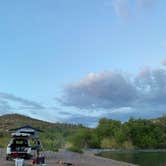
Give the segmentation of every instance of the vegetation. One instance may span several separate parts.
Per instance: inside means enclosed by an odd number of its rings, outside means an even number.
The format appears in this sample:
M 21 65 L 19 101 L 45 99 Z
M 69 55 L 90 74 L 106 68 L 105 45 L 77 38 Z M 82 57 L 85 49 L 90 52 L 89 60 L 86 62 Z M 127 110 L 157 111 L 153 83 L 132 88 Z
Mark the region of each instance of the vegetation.
M 67 142 L 68 139 L 72 134 L 77 133 L 78 129 L 83 128 L 81 125 L 68 124 L 58 123 L 51 123 L 38 120 L 24 116 L 16 114 L 12 114 L 10 115 L 6 115 L 0 116 L 0 147 L 6 147 L 6 146 L 10 139 L 10 134 L 9 130 L 15 128 L 27 125 L 29 125 L 35 128 L 39 129 L 43 131 L 40 135 L 41 141 L 44 149 L 47 150 L 57 151 L 59 148 L 63 148 Z
M 81 148 L 74 146 L 72 146 L 68 148 L 68 150 L 74 152 L 79 153 L 83 153 L 83 150 Z
M 76 134 L 72 136 L 71 143 L 72 143 L 74 147 L 81 148 L 95 148 L 116 149 L 153 149 L 151 148 L 158 149 L 166 149 L 166 116 L 160 117 L 162 118 L 152 120 L 142 119 L 133 119 L 131 118 L 128 122 L 122 123 L 119 121 L 104 118 L 100 119 L 99 124 L 95 129 L 87 129 L 89 128 L 80 129 Z
M 80 125 L 53 123 L 46 122 L 34 119 L 24 116 L 15 114 L 9 115 L 0 116 L 0 147 L 6 147 L 7 144 L 10 138 L 10 129 L 20 127 L 26 125 L 30 125 L 33 127 L 43 130 L 44 132 L 41 133 L 40 136 L 44 149 L 56 151 L 60 148 L 66 148 L 72 151 L 82 153 L 82 149 L 87 148 L 93 148 L 116 149 L 153 149 L 151 148 L 160 149 L 166 149 L 166 116 L 162 116 L 161 118 L 148 120 L 146 119 L 135 119 L 131 118 L 128 122 L 122 123 L 119 121 L 103 118 L 99 120 L 99 125 L 95 128 L 86 128 Z

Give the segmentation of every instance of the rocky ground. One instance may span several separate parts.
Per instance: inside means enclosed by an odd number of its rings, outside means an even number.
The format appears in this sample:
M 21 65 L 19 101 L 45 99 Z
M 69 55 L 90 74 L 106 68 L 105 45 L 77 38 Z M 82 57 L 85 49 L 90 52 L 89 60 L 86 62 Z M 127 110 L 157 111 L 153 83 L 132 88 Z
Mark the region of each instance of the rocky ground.
M 80 154 L 71 152 L 65 150 L 61 150 L 57 153 L 49 151 L 45 152 L 44 153 L 44 154 L 46 158 L 46 162 L 48 166 L 58 166 L 68 165 L 66 164 L 58 164 L 58 160 L 59 162 L 60 160 L 66 163 L 72 163 L 73 166 L 133 166 L 135 165 L 126 163 L 122 162 L 116 161 L 110 159 L 106 159 L 101 157 L 94 156 L 93 154 L 89 152 L 85 152 L 84 154 Z M 1 149 L 0 152 L 0 157 L 1 155 L 0 162 L 0 166 L 13 166 L 15 165 L 14 161 L 6 161 L 5 158 L 5 150 Z M 25 161 L 24 164 L 24 166 L 30 166 L 31 161 Z

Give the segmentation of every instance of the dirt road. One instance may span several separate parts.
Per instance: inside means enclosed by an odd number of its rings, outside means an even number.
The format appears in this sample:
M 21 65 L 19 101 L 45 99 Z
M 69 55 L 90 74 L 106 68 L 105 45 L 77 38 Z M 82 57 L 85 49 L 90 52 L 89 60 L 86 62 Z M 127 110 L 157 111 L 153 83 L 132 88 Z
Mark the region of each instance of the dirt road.
M 80 154 L 71 152 L 65 150 L 61 150 L 57 153 L 49 151 L 45 152 L 44 153 L 44 154 L 46 158 L 46 162 L 48 166 L 58 166 L 58 161 L 61 160 L 65 162 L 67 162 L 71 163 L 75 166 L 134 166 L 133 164 L 123 163 L 125 162 L 120 162 L 109 159 L 107 159 L 95 156 L 93 154 L 86 152 L 84 154 Z M 2 150 L 1 148 L 0 153 L 1 156 L 0 161 L 0 166 L 15 166 L 14 161 L 6 161 L 5 158 L 5 150 Z M 24 166 L 30 166 L 31 161 L 25 161 L 24 164 Z

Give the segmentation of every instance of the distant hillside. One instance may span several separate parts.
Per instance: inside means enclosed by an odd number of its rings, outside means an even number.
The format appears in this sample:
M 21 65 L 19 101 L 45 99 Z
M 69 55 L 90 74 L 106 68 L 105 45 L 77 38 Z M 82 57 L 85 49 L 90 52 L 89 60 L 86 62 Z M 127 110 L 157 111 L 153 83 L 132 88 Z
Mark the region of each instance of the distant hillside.
M 23 115 L 15 114 L 6 114 L 8 115 L 4 115 L 0 116 L 0 130 L 4 130 L 6 131 L 12 128 L 15 128 L 26 125 L 30 125 L 32 126 L 43 130 L 46 131 L 51 128 L 61 129 L 60 130 L 63 128 L 64 129 L 74 129 L 80 127 L 81 125 L 68 124 L 62 123 L 53 123 L 47 122 L 40 120 L 34 119 Z
M 43 144 L 46 149 L 56 150 L 56 149 L 61 147 L 65 145 L 68 138 L 69 137 L 79 129 L 83 127 L 84 126 L 71 124 L 57 123 L 52 123 L 39 120 L 35 119 L 25 116 L 17 114 L 9 114 L 7 115 L 0 116 L 0 147 L 5 147 L 7 143 L 10 138 L 10 134 L 8 131 L 13 128 L 21 127 L 22 126 L 29 125 L 36 128 L 40 129 L 45 132 L 40 134 L 41 139 Z

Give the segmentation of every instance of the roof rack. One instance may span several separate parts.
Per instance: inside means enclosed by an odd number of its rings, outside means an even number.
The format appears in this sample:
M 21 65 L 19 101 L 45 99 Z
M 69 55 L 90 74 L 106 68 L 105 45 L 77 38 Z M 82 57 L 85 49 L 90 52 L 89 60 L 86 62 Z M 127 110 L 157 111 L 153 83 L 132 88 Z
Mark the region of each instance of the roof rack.
M 43 131 L 32 127 L 32 126 L 27 125 L 22 127 L 11 129 L 8 131 L 13 132 L 14 131 L 15 132 L 14 135 L 17 136 L 15 135 L 20 135 L 21 133 L 25 135 L 28 134 L 29 134 L 29 138 L 31 136 L 33 138 L 37 139 L 38 138 L 38 134 L 39 132 L 43 132 Z

